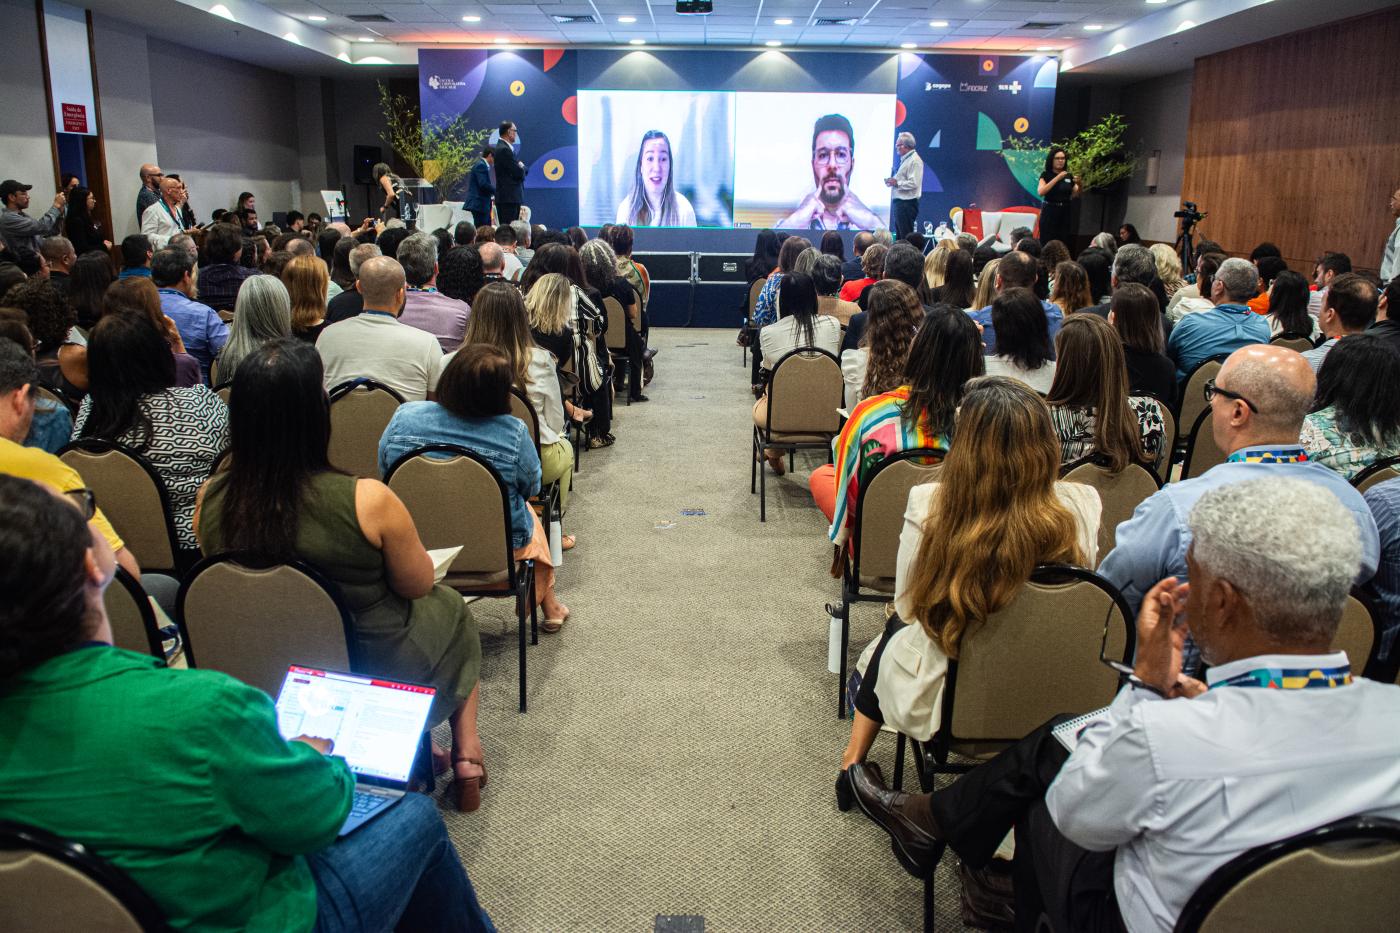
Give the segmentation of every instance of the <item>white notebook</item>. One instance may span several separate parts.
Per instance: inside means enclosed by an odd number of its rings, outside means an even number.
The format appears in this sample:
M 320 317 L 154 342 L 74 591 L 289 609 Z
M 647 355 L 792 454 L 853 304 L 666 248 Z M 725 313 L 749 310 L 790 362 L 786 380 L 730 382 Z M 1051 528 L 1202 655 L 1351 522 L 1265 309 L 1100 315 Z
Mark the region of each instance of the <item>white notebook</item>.
M 435 583 L 443 580 L 449 568 L 464 546 L 458 546 L 449 548 L 429 549 L 427 552 L 432 560 L 434 567 L 434 579 Z
M 1079 734 L 1090 725 L 1107 719 L 1109 714 L 1109 707 L 1104 708 L 1078 716 L 1057 726 L 1052 729 L 1052 734 L 1068 751 L 1073 752 L 1078 742 Z

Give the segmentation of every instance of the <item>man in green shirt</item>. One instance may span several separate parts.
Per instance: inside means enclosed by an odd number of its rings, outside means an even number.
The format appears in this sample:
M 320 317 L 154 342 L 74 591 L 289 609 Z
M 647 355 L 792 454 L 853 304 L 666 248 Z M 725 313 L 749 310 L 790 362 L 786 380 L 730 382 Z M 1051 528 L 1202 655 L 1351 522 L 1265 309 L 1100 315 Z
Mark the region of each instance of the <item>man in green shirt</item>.
M 402 921 L 416 929 L 491 930 L 431 801 L 415 793 L 344 839 L 336 839 L 352 803 L 354 778 L 344 760 L 325 756 L 321 739 L 284 740 L 278 733 L 275 708 L 267 695 L 217 671 L 167 669 L 157 659 L 113 648 L 102 595 L 115 573 L 115 559 L 104 537 L 89 528 L 93 503 L 79 494 L 62 495 L 17 477 L 0 475 L 0 818 L 33 825 L 82 844 L 124 871 L 154 899 L 177 930 L 388 930 Z

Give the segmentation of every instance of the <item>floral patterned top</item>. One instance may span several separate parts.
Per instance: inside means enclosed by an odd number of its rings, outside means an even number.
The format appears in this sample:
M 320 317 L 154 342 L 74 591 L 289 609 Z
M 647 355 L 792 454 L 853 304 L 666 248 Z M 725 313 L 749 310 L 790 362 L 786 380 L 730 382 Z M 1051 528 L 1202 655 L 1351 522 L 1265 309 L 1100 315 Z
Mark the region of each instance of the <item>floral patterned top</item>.
M 783 276 L 782 273 L 774 272 L 767 279 L 754 305 L 753 322 L 754 327 L 760 327 L 775 323 L 777 319 L 777 302 L 780 283 Z
M 1061 446 L 1062 465 L 1089 455 L 1094 449 L 1094 434 L 1096 426 L 1094 409 L 1090 407 L 1051 405 L 1052 422 Z M 1149 396 L 1128 398 L 1129 406 L 1139 421 L 1144 453 L 1149 462 L 1158 460 L 1165 453 L 1165 426 L 1158 401 Z
M 1357 444 L 1354 437 L 1343 433 L 1338 427 L 1335 407 L 1330 406 L 1306 415 L 1300 435 L 1300 443 L 1307 453 L 1309 459 L 1328 467 L 1350 480 L 1377 461 L 1400 455 L 1400 438 L 1389 444 Z

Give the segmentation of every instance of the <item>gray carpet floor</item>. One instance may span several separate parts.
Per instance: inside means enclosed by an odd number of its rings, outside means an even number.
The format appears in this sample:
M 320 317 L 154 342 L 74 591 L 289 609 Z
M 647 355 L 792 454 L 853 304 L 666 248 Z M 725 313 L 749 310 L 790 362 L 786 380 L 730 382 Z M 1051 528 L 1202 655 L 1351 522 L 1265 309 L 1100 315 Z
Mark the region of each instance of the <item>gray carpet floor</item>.
M 826 672 L 827 602 L 838 598 L 823 519 L 807 492 L 806 475 L 821 460 L 799 457 L 796 472 L 770 482 L 767 524 L 758 522 L 758 499 L 748 490 L 752 395 L 732 330 L 657 329 L 651 342 L 661 350 L 647 404 L 617 407 L 614 448 L 585 452 L 565 525 L 579 540 L 559 572 L 558 592 L 573 614 L 559 635 L 543 635 L 529 651 L 529 712 L 517 713 L 515 625 L 505 602 L 473 606 L 483 639 L 481 731 L 489 780 L 479 812 L 464 815 L 444 806 L 443 815 L 484 906 L 502 931 L 652 931 L 658 915 L 702 915 L 706 931 L 883 931 L 920 929 L 923 886 L 898 867 L 884 834 L 857 811 L 839 813 L 832 790 L 849 724 L 835 717 L 835 676 Z M 937 874 L 939 929 L 958 929 L 956 859 L 949 854 Z M 852 613 L 852 657 L 882 629 L 882 607 L 865 603 Z M 882 735 L 871 757 L 893 774 L 894 740 Z

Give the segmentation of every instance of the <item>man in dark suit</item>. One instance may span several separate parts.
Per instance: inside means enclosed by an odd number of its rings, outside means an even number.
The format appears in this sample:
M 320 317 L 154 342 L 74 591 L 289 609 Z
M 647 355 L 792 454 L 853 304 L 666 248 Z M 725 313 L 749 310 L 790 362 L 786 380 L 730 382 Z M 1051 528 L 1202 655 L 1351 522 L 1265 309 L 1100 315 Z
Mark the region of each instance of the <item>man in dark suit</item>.
M 472 214 L 476 226 L 481 227 L 491 225 L 491 202 L 496 190 L 492 178 L 491 170 L 495 152 L 490 146 L 484 146 L 481 154 L 482 158 L 474 165 L 470 173 L 464 208 Z
M 854 238 L 853 244 L 854 256 L 842 264 L 842 281 L 853 281 L 865 278 L 861 266 L 861 259 L 865 250 L 875 242 L 873 234 L 868 231 L 860 231 Z
M 499 128 L 500 140 L 495 149 L 496 199 L 499 223 L 506 224 L 518 219 L 523 199 L 523 183 L 525 176 L 525 165 L 517 159 L 512 144 L 517 140 L 517 129 L 512 121 L 503 121 Z

